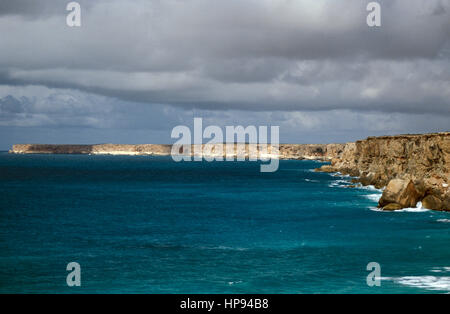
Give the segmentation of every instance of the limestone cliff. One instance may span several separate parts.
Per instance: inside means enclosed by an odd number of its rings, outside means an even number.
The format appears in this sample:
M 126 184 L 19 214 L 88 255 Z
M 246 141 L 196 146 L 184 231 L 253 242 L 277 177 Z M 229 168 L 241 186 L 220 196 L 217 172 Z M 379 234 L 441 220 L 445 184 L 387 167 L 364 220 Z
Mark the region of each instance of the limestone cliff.
M 372 137 L 352 143 L 342 144 L 280 144 L 278 150 L 270 144 L 266 151 L 262 146 L 251 147 L 248 143 L 242 147 L 235 144 L 225 144 L 222 150 L 218 149 L 215 145 L 192 145 L 189 151 L 184 151 L 183 147 L 173 147 L 169 145 L 146 144 L 138 145 L 107 144 L 91 145 L 58 145 L 30 144 L 14 145 L 10 153 L 27 154 L 39 153 L 58 154 L 101 154 L 124 155 L 151 155 L 168 156 L 173 150 L 180 154 L 195 156 L 200 150 L 204 157 L 213 157 L 229 155 L 235 157 L 239 154 L 249 158 L 273 157 L 277 156 L 281 159 L 311 159 L 331 161 L 331 165 L 322 166 L 318 171 L 333 172 L 339 172 L 353 176 L 364 185 L 373 185 L 378 188 L 386 187 L 378 205 L 384 209 L 393 210 L 413 206 L 420 200 L 426 208 L 441 210 L 450 210 L 449 170 L 450 166 L 450 132 L 427 134 Z
M 171 154 L 172 149 L 172 145 L 148 144 L 133 145 L 115 144 L 81 145 L 35 144 L 15 144 L 9 152 L 19 154 L 64 154 L 123 155 L 153 155 L 166 156 Z M 279 144 L 278 154 L 273 146 L 268 145 L 266 156 L 267 155 L 271 156 L 276 155 L 281 159 L 309 159 L 324 160 L 328 161 L 338 156 L 343 150 L 345 146 L 344 144 Z M 201 150 L 205 156 L 225 156 L 228 146 L 233 145 L 230 155 L 235 156 L 238 154 L 238 145 L 228 144 L 223 145 L 222 153 L 219 151 L 217 145 L 211 144 L 203 144 Z M 245 144 L 243 154 L 246 158 L 251 157 L 260 157 L 262 153 L 262 147 L 259 145 L 255 145 L 257 154 L 253 154 L 249 144 Z M 192 145 L 189 152 L 183 152 L 181 146 L 174 149 L 180 154 L 184 154 L 195 155 L 199 148 L 199 145 Z
M 10 153 L 23 154 L 90 154 L 129 155 L 170 155 L 171 145 L 147 144 L 137 145 L 115 144 L 82 145 L 56 144 L 16 144 L 11 148 Z
M 379 188 L 387 186 L 379 203 L 379 207 L 402 208 L 414 205 L 419 201 L 423 201 L 424 206 L 431 209 L 444 210 L 450 210 L 449 170 L 450 166 L 450 132 L 442 133 L 372 137 L 345 145 L 342 153 L 331 161 L 331 165 L 322 167 L 319 171 L 334 172 L 339 172 L 359 177 L 359 181 L 364 185 L 373 185 Z

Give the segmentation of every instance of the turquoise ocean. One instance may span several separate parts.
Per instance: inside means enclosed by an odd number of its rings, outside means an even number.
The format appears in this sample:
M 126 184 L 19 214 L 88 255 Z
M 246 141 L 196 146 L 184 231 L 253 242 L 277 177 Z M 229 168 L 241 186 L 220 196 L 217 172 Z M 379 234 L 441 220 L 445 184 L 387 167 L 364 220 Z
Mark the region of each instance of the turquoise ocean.
M 281 161 L 276 173 L 261 173 L 257 162 L 175 162 L 169 157 L 62 155 L 14 155 L 0 152 L 0 293 L 446 293 L 450 292 L 450 213 L 433 212 L 418 207 L 390 213 L 377 211 L 376 205 L 381 192 L 371 187 L 349 188 L 351 178 L 337 174 L 315 173 L 314 169 L 324 164 L 316 161 Z M 75 261 L 81 265 L 81 287 L 68 287 L 66 283 L 66 265 Z M 366 268 L 371 261 L 380 264 L 381 286 L 368 286 L 366 280 L 370 272 Z

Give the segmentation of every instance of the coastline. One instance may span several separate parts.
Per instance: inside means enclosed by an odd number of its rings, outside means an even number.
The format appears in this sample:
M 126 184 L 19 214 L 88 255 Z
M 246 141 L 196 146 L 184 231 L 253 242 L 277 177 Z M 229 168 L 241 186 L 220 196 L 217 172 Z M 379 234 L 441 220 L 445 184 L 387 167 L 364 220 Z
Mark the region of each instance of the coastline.
M 378 203 L 378 207 L 383 210 L 401 210 L 407 208 L 415 208 L 419 201 L 424 208 L 442 211 L 450 211 L 450 190 L 449 186 L 450 178 L 450 131 L 440 133 L 413 134 L 373 137 L 343 144 L 280 144 L 278 148 L 269 144 L 266 151 L 261 145 L 255 145 L 253 151 L 249 144 L 245 144 L 244 151 L 240 151 L 239 145 L 233 144 L 232 157 L 236 157 L 240 152 L 247 158 L 263 157 L 276 158 L 288 160 L 318 160 L 332 163 L 315 170 L 319 172 L 338 173 L 354 177 L 352 183 L 367 186 L 373 185 L 376 189 L 383 189 L 383 193 Z M 229 156 L 226 147 L 231 144 L 223 144 L 223 150 L 217 150 L 216 144 L 191 145 L 191 152 L 183 152 L 182 147 L 175 147 L 169 144 L 140 144 L 136 145 L 126 144 L 71 145 L 45 144 L 15 144 L 9 152 L 16 154 L 80 154 L 103 155 L 129 155 L 168 156 L 174 151 L 187 155 L 196 156 L 197 152 L 203 152 L 203 157 L 224 157 Z
M 222 153 L 218 148 L 218 144 L 195 144 L 191 145 L 190 152 L 183 152 L 182 144 L 175 146 L 168 144 L 95 144 L 91 145 L 67 144 L 15 144 L 9 152 L 15 154 L 80 154 L 103 155 L 133 155 L 170 156 L 174 150 L 177 154 L 195 156 L 201 151 L 204 157 L 225 157 L 230 156 L 227 149 L 230 144 L 223 144 Z M 236 157 L 240 152 L 247 158 L 269 157 L 283 159 L 300 159 L 326 161 L 330 162 L 334 158 L 338 156 L 343 150 L 346 144 L 279 144 L 278 148 L 268 143 L 267 148 L 259 144 L 245 144 L 244 151 L 242 151 L 238 144 L 233 144 L 231 157 Z

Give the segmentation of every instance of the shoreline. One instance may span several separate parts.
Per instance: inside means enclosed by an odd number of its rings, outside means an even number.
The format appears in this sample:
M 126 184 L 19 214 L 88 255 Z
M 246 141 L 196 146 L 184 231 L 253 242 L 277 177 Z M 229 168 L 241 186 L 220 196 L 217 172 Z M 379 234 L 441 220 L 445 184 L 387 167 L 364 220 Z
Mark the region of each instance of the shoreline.
M 259 144 L 244 144 L 243 150 L 240 145 L 234 144 L 230 154 L 227 149 L 230 144 L 194 144 L 190 145 L 190 152 L 183 152 L 183 145 L 159 144 L 95 144 L 91 145 L 67 144 L 15 144 L 9 152 L 13 154 L 79 154 L 102 155 L 122 155 L 137 156 L 141 155 L 156 156 L 171 156 L 173 151 L 177 155 L 195 157 L 201 152 L 203 157 L 237 157 L 240 153 L 247 158 L 273 158 L 293 160 L 316 160 L 329 162 L 341 152 L 346 144 L 279 144 L 278 148 L 268 143 L 266 148 Z M 217 147 L 222 145 L 222 151 Z
M 376 188 L 384 190 L 378 204 L 379 209 L 390 211 L 416 207 L 419 202 L 427 209 L 442 211 L 450 211 L 450 131 L 441 133 L 409 134 L 374 137 L 369 137 L 364 140 L 342 144 L 281 144 L 277 147 L 269 144 L 266 146 L 244 144 L 244 148 L 236 144 L 192 144 L 189 152 L 183 152 L 184 146 L 175 147 L 169 144 L 101 144 L 91 145 L 49 144 L 15 144 L 9 152 L 15 154 L 78 154 L 101 155 L 156 156 L 169 156 L 174 152 L 180 155 L 195 157 L 201 153 L 203 157 L 236 157 L 241 154 L 246 158 L 277 158 L 281 160 L 313 160 L 330 163 L 314 170 L 318 172 L 337 173 L 354 177 L 350 182 L 367 186 L 372 185 Z M 228 145 L 233 145 L 231 155 L 226 149 Z M 222 146 L 222 150 L 218 150 L 217 146 Z

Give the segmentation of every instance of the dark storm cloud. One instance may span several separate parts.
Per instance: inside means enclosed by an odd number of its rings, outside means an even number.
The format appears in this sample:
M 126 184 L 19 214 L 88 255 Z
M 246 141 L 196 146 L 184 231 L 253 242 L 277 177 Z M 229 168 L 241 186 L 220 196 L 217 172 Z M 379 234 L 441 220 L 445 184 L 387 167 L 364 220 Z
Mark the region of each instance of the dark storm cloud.
M 2 0 L 0 3 L 0 16 L 5 15 L 14 15 L 21 16 L 27 18 L 38 18 L 47 17 L 51 15 L 57 15 L 65 12 L 67 4 L 72 1 L 64 0 Z M 78 0 L 77 2 L 86 7 L 90 7 L 93 1 L 85 0 Z
M 169 124 L 177 124 L 180 117 L 179 112 L 175 112 L 173 108 L 165 108 L 161 105 L 147 106 L 130 102 L 123 102 L 100 96 L 67 90 L 47 90 L 45 97 L 29 97 L 25 96 L 17 97 L 10 95 L 0 98 L 0 127 L 5 126 L 40 127 L 44 126 L 56 128 L 67 127 L 80 127 L 101 129 L 106 128 L 161 130 Z
M 431 113 L 449 115 L 450 105 L 450 2 L 446 0 L 400 0 L 382 1 L 382 27 L 370 29 L 366 24 L 366 6 L 369 1 L 285 0 L 231 0 L 225 1 L 195 0 L 133 1 L 102 0 L 82 2 L 82 27 L 70 28 L 65 25 L 65 1 L 22 1 L 8 1 L 0 6 L 0 84 L 18 86 L 41 85 L 57 89 L 73 89 L 129 101 L 150 104 L 168 104 L 180 107 L 219 110 L 236 109 L 258 111 L 343 110 L 412 113 Z
M 51 12 L 56 12 L 57 5 L 55 5 L 56 1 L 48 1 L 42 0 L 44 1 L 26 0 L 16 0 L 10 1 L 6 0 L 0 2 L 0 15 L 27 15 L 36 16 L 42 14 L 46 12 L 50 13 Z M 65 2 L 60 1 L 61 4 Z

